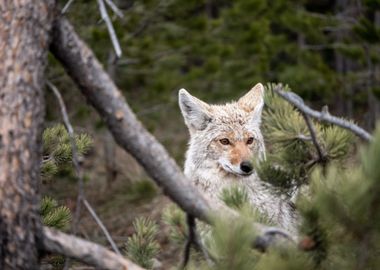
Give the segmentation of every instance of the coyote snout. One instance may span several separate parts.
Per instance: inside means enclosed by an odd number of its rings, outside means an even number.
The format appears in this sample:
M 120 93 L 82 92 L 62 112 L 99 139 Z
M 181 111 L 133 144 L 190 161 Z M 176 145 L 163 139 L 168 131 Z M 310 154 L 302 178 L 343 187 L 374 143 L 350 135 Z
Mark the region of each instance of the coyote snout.
M 242 140 L 236 140 L 225 138 L 222 139 L 218 142 L 221 144 L 221 156 L 218 161 L 218 162 L 223 169 L 228 172 L 234 174 L 245 176 L 252 174 L 253 170 L 253 165 L 251 161 L 255 151 L 251 148 L 254 141 L 253 137 L 249 137 Z

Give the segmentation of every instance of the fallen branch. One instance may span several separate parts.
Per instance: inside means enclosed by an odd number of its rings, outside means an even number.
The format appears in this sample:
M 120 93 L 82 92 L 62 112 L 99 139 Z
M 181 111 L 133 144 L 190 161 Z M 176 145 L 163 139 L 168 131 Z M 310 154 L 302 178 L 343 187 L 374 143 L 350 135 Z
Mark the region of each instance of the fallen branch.
M 70 23 L 66 19 L 62 18 L 55 23 L 53 31 L 53 41 L 51 45 L 51 51 L 63 65 L 68 73 L 78 86 L 91 105 L 96 109 L 103 119 L 119 145 L 134 156 L 156 183 L 163 189 L 164 193 L 168 196 L 186 212 L 210 224 L 213 223 L 213 216 L 223 213 L 224 219 L 235 219 L 239 217 L 238 213 L 224 205 L 211 203 L 199 192 L 183 174 L 180 169 L 164 148 L 143 126 L 138 120 L 126 102 L 125 99 L 86 44 L 78 37 Z M 270 228 L 253 222 L 253 228 L 258 235 L 266 236 L 269 228 L 269 239 L 273 234 Z M 296 240 L 297 236 L 292 236 L 284 230 L 277 229 L 282 232 L 279 236 L 287 235 L 286 239 Z
M 48 252 L 65 255 L 66 256 L 78 260 L 87 264 L 95 266 L 101 269 L 120 270 L 142 270 L 144 269 L 125 258 L 110 251 L 102 246 L 79 238 L 59 231 L 44 227 L 43 230 L 43 249 Z
M 293 92 L 289 92 L 282 90 L 283 86 L 279 84 L 273 87 L 273 91 L 290 103 L 298 109 L 303 113 L 320 121 L 327 122 L 338 126 L 348 130 L 352 132 L 359 137 L 367 142 L 371 140 L 372 136 L 366 131 L 364 129 L 353 123 L 344 119 L 331 115 L 328 111 L 324 111 L 320 112 L 312 109 L 305 104 L 302 98 Z

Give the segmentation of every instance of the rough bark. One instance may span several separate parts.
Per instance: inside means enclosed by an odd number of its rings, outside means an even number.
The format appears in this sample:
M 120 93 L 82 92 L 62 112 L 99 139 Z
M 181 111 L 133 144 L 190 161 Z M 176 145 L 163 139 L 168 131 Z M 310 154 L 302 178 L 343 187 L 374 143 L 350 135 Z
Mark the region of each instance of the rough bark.
M 43 229 L 44 236 L 43 241 L 43 247 L 46 251 L 65 255 L 101 269 L 124 270 L 144 270 L 141 267 L 101 246 L 79 238 L 45 227 Z
M 120 146 L 134 156 L 156 183 L 162 188 L 165 193 L 187 213 L 208 223 L 212 223 L 212 216 L 222 214 L 225 219 L 236 219 L 238 214 L 226 206 L 219 204 L 212 204 L 200 193 L 196 190 L 164 148 L 143 126 L 137 119 L 119 90 L 86 44 L 78 37 L 70 23 L 66 19 L 62 18 L 55 22 L 53 32 L 53 41 L 51 45 L 51 51 L 63 65 L 68 73 L 78 86 L 91 105 L 96 109 L 107 125 L 116 141 Z M 256 242 L 258 248 L 265 248 L 274 242 L 276 236 L 290 240 L 296 240 L 297 236 L 291 236 L 283 230 L 269 227 L 254 223 L 253 227 L 259 235 Z
M 44 102 L 42 89 L 44 81 L 44 69 L 46 65 L 47 56 L 54 4 L 54 0 L 33 1 L 29 0 L 0 0 L 0 133 L 0 269 L 38 269 L 38 245 L 41 240 L 42 229 L 38 212 L 38 192 L 40 157 L 40 143 L 44 113 Z
M 55 56 L 63 65 L 68 73 L 77 84 L 87 99 L 96 109 L 108 126 L 118 144 L 133 155 L 137 160 L 164 191 L 168 195 L 186 211 L 195 216 L 208 221 L 210 209 L 208 203 L 192 186 L 189 181 L 185 181 L 185 177 L 175 162 L 168 154 L 164 148 L 143 126 L 137 119 L 120 92 L 91 51 L 81 39 L 75 33 L 72 26 L 67 20 L 62 18 L 55 23 L 51 48 L 52 52 Z

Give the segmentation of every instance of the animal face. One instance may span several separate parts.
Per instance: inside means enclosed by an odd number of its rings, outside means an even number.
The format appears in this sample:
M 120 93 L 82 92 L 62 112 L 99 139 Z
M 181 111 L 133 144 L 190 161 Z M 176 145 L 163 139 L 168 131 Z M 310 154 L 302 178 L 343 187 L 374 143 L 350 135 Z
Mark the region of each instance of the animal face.
M 190 95 L 186 90 L 182 89 L 179 92 L 179 103 L 185 122 L 189 129 L 191 137 L 189 152 L 188 156 L 196 167 L 211 163 L 215 164 L 227 173 L 242 176 L 250 175 L 253 171 L 252 160 L 254 157 L 263 158 L 265 151 L 263 139 L 260 129 L 261 115 L 263 104 L 263 93 L 264 89 L 262 84 L 258 84 L 236 102 L 223 105 L 210 105 Z

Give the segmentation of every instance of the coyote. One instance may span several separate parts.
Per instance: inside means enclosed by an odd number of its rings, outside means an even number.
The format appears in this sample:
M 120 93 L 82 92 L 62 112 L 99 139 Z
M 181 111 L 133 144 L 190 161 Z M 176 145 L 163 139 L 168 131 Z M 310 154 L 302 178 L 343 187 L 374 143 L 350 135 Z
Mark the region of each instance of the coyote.
M 210 105 L 191 95 L 184 89 L 179 90 L 179 105 L 186 124 L 190 133 L 190 140 L 184 168 L 184 173 L 202 193 L 209 198 L 219 200 L 222 189 L 236 185 L 247 190 L 249 202 L 260 212 L 265 215 L 274 223 L 291 232 L 296 232 L 296 215 L 290 202 L 276 195 L 272 186 L 260 180 L 255 171 L 252 162 L 254 158 L 265 159 L 265 147 L 263 137 L 260 130 L 261 116 L 264 103 L 264 86 L 259 82 L 246 94 L 237 101 L 223 105 Z

